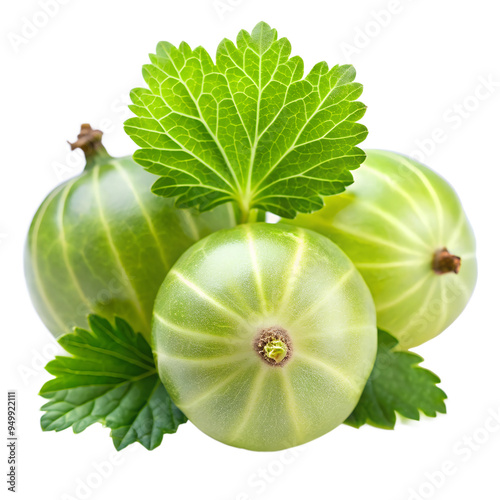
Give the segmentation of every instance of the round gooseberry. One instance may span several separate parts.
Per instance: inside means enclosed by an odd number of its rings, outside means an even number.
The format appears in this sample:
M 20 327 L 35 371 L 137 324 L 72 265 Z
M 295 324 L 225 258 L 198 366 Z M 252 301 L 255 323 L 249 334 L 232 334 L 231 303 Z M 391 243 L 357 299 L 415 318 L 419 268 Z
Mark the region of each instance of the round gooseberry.
M 445 180 L 427 167 L 402 155 L 385 151 L 373 150 L 367 152 L 367 160 L 354 174 L 355 183 L 348 187 L 345 193 L 327 198 L 325 208 L 313 214 L 300 215 L 291 223 L 317 231 L 327 236 L 349 256 L 361 273 L 372 293 L 377 311 L 378 326 L 398 338 L 401 348 L 406 349 L 416 346 L 438 335 L 456 319 L 465 307 L 472 294 L 477 276 L 474 236 L 457 194 Z
M 153 346 L 161 379 L 175 403 L 197 427 L 210 436 L 226 444 L 253 450 L 272 451 L 298 445 L 319 437 L 344 422 L 358 402 L 374 363 L 377 342 L 374 304 L 366 285 L 353 264 L 338 247 L 322 235 L 292 226 L 256 223 L 213 233 L 187 250 L 171 269 L 160 289 L 155 304 L 153 318 Z
M 167 272 L 176 260 L 190 245 L 211 232 L 235 225 L 233 209 L 228 205 L 200 215 L 174 208 L 172 200 L 154 195 L 151 190 L 155 177 L 133 161 L 132 157 L 112 158 L 101 144 L 102 133 L 85 124 L 77 141 L 71 146 L 82 148 L 88 160 L 82 174 L 65 182 L 54 189 L 41 204 L 31 224 L 25 251 L 25 272 L 29 291 L 35 308 L 48 329 L 56 336 L 72 331 L 75 326 L 87 328 L 87 314 L 98 314 L 112 320 L 117 315 L 128 321 L 135 330 L 150 338 L 150 322 L 155 296 Z

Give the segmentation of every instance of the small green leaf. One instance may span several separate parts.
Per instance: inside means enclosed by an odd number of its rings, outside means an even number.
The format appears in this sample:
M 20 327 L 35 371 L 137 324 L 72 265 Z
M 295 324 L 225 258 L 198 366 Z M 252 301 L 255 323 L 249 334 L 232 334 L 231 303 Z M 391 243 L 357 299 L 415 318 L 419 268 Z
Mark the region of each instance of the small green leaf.
M 227 202 L 235 202 L 240 209 L 245 221 L 251 209 L 259 209 L 292 219 L 298 212 L 312 212 L 323 207 L 322 197 L 339 193 L 354 181 L 350 170 L 357 168 L 366 159 L 363 151 L 356 147 L 367 135 L 367 128 L 357 123 L 364 115 L 366 107 L 357 100 L 362 92 L 362 85 L 354 82 L 355 70 L 351 65 L 328 67 L 326 62 L 319 62 L 304 78 L 304 63 L 299 56 L 290 57 L 291 45 L 286 38 L 279 39 L 276 31 L 261 21 L 251 33 L 240 31 L 235 44 L 225 38 L 219 45 L 215 64 L 203 47 L 192 49 L 183 41 L 178 48 L 166 42 L 158 43 L 156 54 L 150 55 L 151 63 L 143 67 L 143 75 L 149 89 L 138 88 L 131 92 L 131 109 L 136 116 L 125 122 L 125 130 L 141 149 L 135 153 L 134 160 L 159 177 L 152 189 L 158 195 L 176 198 L 177 207 L 198 207 L 202 212 Z
M 142 335 L 134 332 L 124 320 L 116 317 L 115 328 L 107 320 L 95 315 L 89 315 L 90 330 L 76 329 L 58 339 L 59 344 L 73 357 L 58 356 L 46 366 L 47 371 L 56 377 L 44 384 L 39 395 L 51 400 L 42 407 L 41 427 L 45 431 L 59 431 L 72 426 L 75 433 L 81 432 L 94 423 L 99 422 L 111 429 L 111 435 L 116 449 L 120 450 L 135 442 L 139 442 L 150 451 L 161 443 L 163 434 L 176 432 L 179 425 L 188 421 L 182 412 L 174 405 L 158 377 L 151 348 Z
M 446 407 L 444 401 L 448 396 L 436 385 L 441 381 L 435 374 L 419 365 L 423 360 L 420 356 L 410 352 L 394 351 L 394 347 L 398 344 L 397 340 L 385 331 L 379 330 L 378 337 L 378 351 L 375 365 L 357 406 L 345 422 L 345 424 L 358 428 L 365 424 L 386 429 L 393 429 L 396 422 L 396 413 L 408 419 L 419 420 L 421 412 L 430 417 L 436 417 L 437 413 L 446 413 Z

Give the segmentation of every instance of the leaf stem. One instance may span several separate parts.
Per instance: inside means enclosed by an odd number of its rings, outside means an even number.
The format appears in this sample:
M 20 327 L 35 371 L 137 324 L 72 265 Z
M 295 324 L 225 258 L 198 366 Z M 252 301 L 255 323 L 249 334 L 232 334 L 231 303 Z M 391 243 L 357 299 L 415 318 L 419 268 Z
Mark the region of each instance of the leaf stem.
M 240 214 L 238 219 L 238 223 L 239 225 L 249 223 L 253 223 L 257 221 L 258 220 L 259 210 L 257 209 L 244 209 L 240 207 Z

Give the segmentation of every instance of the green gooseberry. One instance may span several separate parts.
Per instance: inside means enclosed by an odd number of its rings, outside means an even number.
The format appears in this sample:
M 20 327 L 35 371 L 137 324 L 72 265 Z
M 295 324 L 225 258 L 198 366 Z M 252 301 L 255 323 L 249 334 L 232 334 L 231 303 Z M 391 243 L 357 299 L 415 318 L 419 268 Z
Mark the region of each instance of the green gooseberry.
M 343 252 L 327 238 L 317 233 L 292 226 L 256 223 L 216 232 L 192 246 L 174 265 L 161 286 L 154 306 L 152 343 L 161 380 L 175 403 L 197 427 L 210 436 L 226 444 L 252 450 L 267 451 L 278 450 L 302 444 L 325 434 L 344 422 L 357 404 L 373 366 L 377 347 L 377 335 L 374 304 L 368 289 L 356 268 Z
M 192 244 L 212 232 L 235 225 L 233 209 L 229 204 L 207 213 L 197 214 L 174 208 L 173 201 L 152 194 L 150 188 L 156 178 L 134 162 L 132 157 L 112 158 L 101 144 L 102 133 L 85 124 L 73 148 L 78 147 L 84 150 L 87 162 L 82 174 L 59 185 L 44 199 L 31 224 L 25 249 L 25 273 L 32 302 L 45 325 L 56 336 L 72 331 L 75 326 L 86 328 L 88 313 L 98 314 L 111 320 L 117 315 L 128 321 L 135 330 L 150 338 L 151 317 L 155 296 L 167 272 L 180 255 Z
M 460 314 L 471 297 L 477 278 L 474 234 L 457 195 L 451 186 L 435 172 L 418 162 L 402 155 L 386 151 L 373 150 L 367 152 L 367 158 L 363 165 L 354 172 L 354 183 L 342 194 L 326 198 L 325 207 L 316 213 L 300 215 L 290 223 L 314 230 L 330 238 L 349 256 L 363 276 L 373 296 L 377 312 L 378 326 L 398 338 L 401 348 L 408 349 L 419 345 L 442 333 Z

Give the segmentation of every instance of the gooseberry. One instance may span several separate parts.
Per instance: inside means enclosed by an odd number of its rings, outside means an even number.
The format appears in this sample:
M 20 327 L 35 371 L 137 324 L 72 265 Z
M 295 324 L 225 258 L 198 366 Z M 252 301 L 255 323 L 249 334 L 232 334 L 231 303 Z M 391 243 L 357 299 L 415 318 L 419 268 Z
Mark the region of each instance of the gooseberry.
M 82 174 L 65 182 L 54 189 L 41 204 L 31 224 L 25 251 L 25 273 L 31 298 L 40 317 L 50 331 L 56 336 L 72 331 L 75 326 L 86 328 L 88 313 L 98 314 L 112 320 L 116 314 L 128 321 L 134 329 L 149 338 L 151 317 L 155 295 L 167 272 L 176 260 L 190 245 L 211 232 L 234 225 L 233 209 L 228 205 L 200 215 L 174 208 L 172 200 L 161 198 L 151 193 L 150 188 L 156 178 L 136 164 L 131 157 L 112 158 L 101 144 L 102 133 L 84 124 L 78 139 L 71 147 L 83 148 L 88 162 Z
M 231 446 L 264 451 L 279 450 L 307 442 L 328 432 L 343 422 L 356 406 L 373 366 L 377 347 L 377 333 L 373 300 L 360 274 L 342 251 L 327 238 L 314 232 L 290 226 L 259 223 L 242 225 L 213 233 L 187 250 L 171 269 L 160 289 L 154 306 L 153 325 L 153 347 L 161 380 L 175 403 L 197 427 L 210 436 Z
M 444 330 L 459 316 L 472 295 L 477 275 L 474 235 L 459 199 L 452 187 L 435 172 L 418 162 L 402 155 L 386 151 L 368 151 L 366 161 L 354 174 L 355 182 L 342 194 L 325 199 L 326 206 L 316 213 L 299 216 L 291 223 L 317 231 L 327 236 L 349 256 L 361 273 L 369 287 L 375 302 L 379 327 L 389 332 L 399 340 L 400 347 L 406 349 L 416 346 L 436 336 Z

